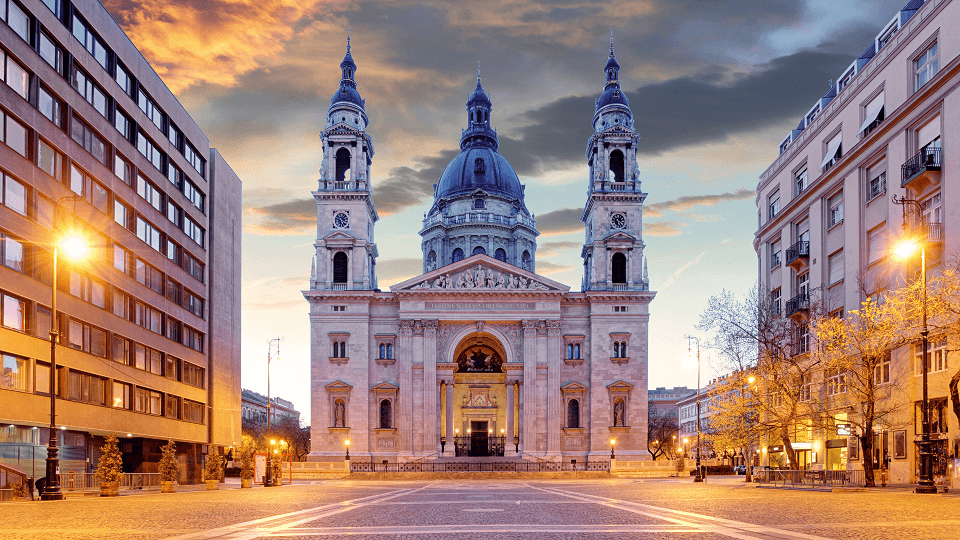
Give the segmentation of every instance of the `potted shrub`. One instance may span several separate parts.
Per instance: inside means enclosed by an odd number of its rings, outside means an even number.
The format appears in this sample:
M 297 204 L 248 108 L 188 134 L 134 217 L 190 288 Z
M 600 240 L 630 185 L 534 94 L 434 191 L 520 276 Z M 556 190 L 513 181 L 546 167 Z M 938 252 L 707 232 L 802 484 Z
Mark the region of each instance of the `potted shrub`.
M 177 490 L 175 482 L 179 479 L 180 468 L 180 464 L 176 456 L 176 448 L 175 443 L 169 439 L 167 444 L 161 447 L 162 456 L 159 465 L 159 472 L 161 483 L 161 493 L 173 493 Z
M 253 447 L 249 444 L 245 443 L 240 449 L 239 455 L 240 463 L 240 468 L 241 488 L 252 488 L 254 474 L 253 459 Z
M 218 447 L 211 445 L 207 457 L 204 472 L 205 479 L 208 490 L 218 490 L 222 474 L 223 459 L 220 455 Z
M 27 492 L 25 487 L 19 482 L 12 485 L 12 493 L 14 501 L 19 501 L 24 500 L 27 496 Z
M 106 439 L 105 445 L 101 448 L 102 454 L 98 464 L 97 471 L 100 482 L 100 496 L 119 496 L 119 484 L 123 478 L 122 459 L 122 455 L 119 449 L 117 436 L 110 435 Z
M 272 477 L 273 485 L 278 486 L 282 485 L 282 460 L 279 454 L 274 453 L 270 455 L 270 462 Z

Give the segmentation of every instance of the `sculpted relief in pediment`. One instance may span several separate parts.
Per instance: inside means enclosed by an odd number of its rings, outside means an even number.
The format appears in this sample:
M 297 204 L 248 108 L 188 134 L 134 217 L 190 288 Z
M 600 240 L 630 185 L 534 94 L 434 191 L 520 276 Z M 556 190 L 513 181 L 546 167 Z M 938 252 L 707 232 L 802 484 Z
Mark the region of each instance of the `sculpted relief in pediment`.
M 410 288 L 414 289 L 476 289 L 499 290 L 549 290 L 549 287 L 538 281 L 521 276 L 500 272 L 481 266 L 459 272 L 454 272 L 452 276 L 448 273 L 439 276 L 433 279 L 427 279 Z

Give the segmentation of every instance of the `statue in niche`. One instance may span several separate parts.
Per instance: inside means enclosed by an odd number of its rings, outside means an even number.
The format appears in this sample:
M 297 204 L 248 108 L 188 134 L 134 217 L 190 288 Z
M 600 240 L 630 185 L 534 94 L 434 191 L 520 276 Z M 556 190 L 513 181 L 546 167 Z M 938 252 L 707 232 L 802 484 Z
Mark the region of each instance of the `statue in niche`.
M 338 399 L 335 404 L 335 427 L 345 427 L 345 409 L 343 401 Z
M 614 407 L 614 426 L 619 427 L 624 426 L 624 406 L 622 400 L 617 400 Z
M 490 405 L 493 407 L 497 407 L 497 403 L 496 396 L 494 395 L 490 397 Z

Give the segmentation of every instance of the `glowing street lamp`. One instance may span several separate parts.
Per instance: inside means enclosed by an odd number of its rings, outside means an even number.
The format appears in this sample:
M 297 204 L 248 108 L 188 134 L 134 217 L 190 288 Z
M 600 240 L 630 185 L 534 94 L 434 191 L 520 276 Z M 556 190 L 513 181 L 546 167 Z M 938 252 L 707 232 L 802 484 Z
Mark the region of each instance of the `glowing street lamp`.
M 697 345 L 697 352 L 696 356 L 697 362 L 697 400 L 696 404 L 697 418 L 697 444 L 696 467 L 696 473 L 694 478 L 694 482 L 703 482 L 703 478 L 701 468 L 701 407 L 700 384 L 700 352 L 701 346 L 698 338 L 694 336 L 688 336 L 688 354 L 690 354 L 690 340 L 696 341 Z
M 346 451 L 345 460 L 348 461 L 350 460 L 349 450 L 350 442 L 349 440 L 345 440 L 345 445 Z
M 57 442 L 56 417 L 56 383 L 57 379 L 56 346 L 59 334 L 57 321 L 58 261 L 58 255 L 61 250 L 69 259 L 80 261 L 85 257 L 89 248 L 87 242 L 78 231 L 74 230 L 63 234 L 53 245 L 52 274 L 51 316 L 50 341 L 50 369 L 49 384 L 50 406 L 50 438 L 48 444 L 45 475 L 45 486 L 41 496 L 41 500 L 62 500 L 64 496 L 60 489 L 59 472 L 59 450 Z M 55 210 L 55 215 L 64 201 L 82 199 L 82 197 L 65 197 L 58 200 Z
M 611 449 L 611 460 L 616 460 L 615 455 L 614 448 L 616 443 L 616 439 L 610 439 Z

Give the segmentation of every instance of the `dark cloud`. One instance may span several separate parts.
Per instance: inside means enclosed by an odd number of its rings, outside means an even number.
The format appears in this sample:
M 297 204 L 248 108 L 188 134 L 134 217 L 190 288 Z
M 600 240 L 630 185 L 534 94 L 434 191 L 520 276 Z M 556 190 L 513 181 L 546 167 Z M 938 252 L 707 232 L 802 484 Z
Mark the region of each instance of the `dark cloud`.
M 538 215 L 536 219 L 537 225 L 537 230 L 545 236 L 579 232 L 583 231 L 583 223 L 579 220 L 584 210 L 581 208 L 567 208 L 553 211 Z
M 296 199 L 275 204 L 250 208 L 249 213 L 260 218 L 259 223 L 250 225 L 248 231 L 264 235 L 282 235 L 305 234 L 315 229 L 317 225 L 317 205 L 314 199 Z
M 437 155 L 419 158 L 415 168 L 405 166 L 393 168 L 384 180 L 373 179 L 374 194 L 373 198 L 379 214 L 385 216 L 419 204 L 426 198 L 433 196 L 433 184 L 437 182 L 447 164 L 458 154 L 459 150 L 446 150 Z

